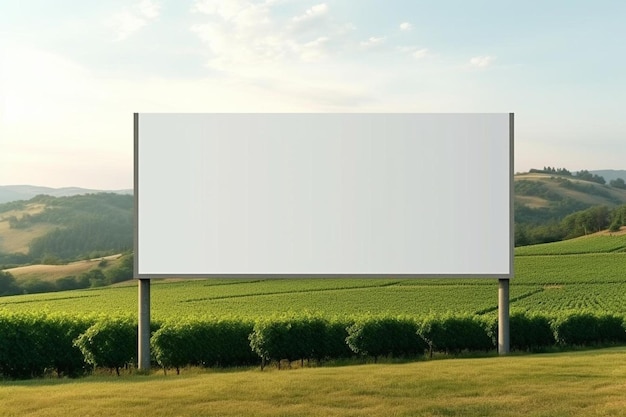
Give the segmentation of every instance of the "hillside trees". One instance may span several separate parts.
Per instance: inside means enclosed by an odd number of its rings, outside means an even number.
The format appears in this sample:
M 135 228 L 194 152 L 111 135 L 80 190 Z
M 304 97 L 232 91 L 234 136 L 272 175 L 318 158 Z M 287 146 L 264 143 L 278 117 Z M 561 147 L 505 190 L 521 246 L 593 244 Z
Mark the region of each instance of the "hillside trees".
M 56 198 L 47 196 L 38 196 L 29 201 L 46 204 L 46 209 L 42 213 L 24 216 L 18 220 L 14 218 L 10 227 L 21 228 L 37 223 L 53 224 L 57 226 L 53 231 L 32 241 L 29 248 L 29 258 L 39 261 L 44 259 L 75 260 L 105 253 L 120 253 L 133 247 L 133 200 L 132 196 L 107 193 Z
M 608 229 L 612 231 L 617 231 L 621 227 L 626 225 L 626 204 L 613 209 L 603 206 L 596 206 L 567 215 L 563 220 L 559 221 L 554 220 L 548 223 L 540 225 L 530 225 L 517 221 L 518 213 L 518 206 L 516 206 L 515 241 L 515 246 L 523 246 L 540 243 L 546 243 L 573 238 Z M 521 206 L 520 211 L 523 215 L 525 208 Z
M 611 187 L 622 189 L 626 189 L 626 183 L 623 178 L 618 178 L 614 180 L 611 180 L 609 183 Z
M 593 182 L 600 184 L 606 184 L 606 182 L 604 178 L 603 177 L 596 174 L 593 174 L 586 170 L 582 170 L 577 172 L 574 176 L 578 179 Z
M 609 227 L 611 217 L 609 209 L 605 206 L 596 206 L 583 211 L 572 214 L 568 216 L 563 220 L 562 225 L 566 238 L 572 238 L 607 229 Z
M 21 291 L 13 275 L 8 272 L 0 271 L 0 296 L 11 295 L 19 294 Z
M 534 168 L 529 170 L 529 173 L 542 173 L 559 175 L 566 176 L 570 176 L 572 175 L 570 171 L 565 168 L 557 168 L 548 166 L 546 167 L 544 166 L 542 170 L 538 169 L 534 169 Z
M 614 232 L 618 230 L 623 226 L 626 226 L 626 204 L 613 210 L 611 214 L 611 224 L 609 228 L 610 231 Z

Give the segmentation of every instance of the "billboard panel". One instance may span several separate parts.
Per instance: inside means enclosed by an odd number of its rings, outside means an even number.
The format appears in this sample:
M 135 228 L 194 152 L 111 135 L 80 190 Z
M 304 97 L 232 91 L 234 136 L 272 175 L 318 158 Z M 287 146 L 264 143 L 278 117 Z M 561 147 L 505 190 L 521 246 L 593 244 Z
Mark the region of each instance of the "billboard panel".
M 358 114 L 135 114 L 135 277 L 140 278 L 181 277 L 388 277 L 513 277 L 512 238 L 513 114 Z

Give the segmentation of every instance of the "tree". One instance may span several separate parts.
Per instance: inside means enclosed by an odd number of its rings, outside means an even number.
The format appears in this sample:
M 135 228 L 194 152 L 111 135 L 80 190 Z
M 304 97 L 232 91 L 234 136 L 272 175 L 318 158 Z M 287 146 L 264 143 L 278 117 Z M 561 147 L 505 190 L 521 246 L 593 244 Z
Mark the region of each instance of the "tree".
M 582 180 L 593 182 L 604 185 L 607 181 L 603 177 L 596 174 L 593 174 L 586 170 L 581 170 L 575 174 L 575 177 Z
M 610 186 L 621 189 L 626 189 L 626 183 L 623 178 L 618 178 L 614 180 L 611 180 L 610 182 Z
M 137 345 L 137 328 L 135 323 L 129 319 L 112 319 L 108 318 L 94 324 L 75 340 L 74 345 L 79 348 L 83 355 L 86 362 L 96 367 L 106 367 L 115 370 L 119 377 L 119 369 L 134 362 Z
M 8 272 L 0 271 L 0 296 L 11 295 L 19 294 L 21 292 L 20 288 L 17 284 L 15 279 L 13 275 Z

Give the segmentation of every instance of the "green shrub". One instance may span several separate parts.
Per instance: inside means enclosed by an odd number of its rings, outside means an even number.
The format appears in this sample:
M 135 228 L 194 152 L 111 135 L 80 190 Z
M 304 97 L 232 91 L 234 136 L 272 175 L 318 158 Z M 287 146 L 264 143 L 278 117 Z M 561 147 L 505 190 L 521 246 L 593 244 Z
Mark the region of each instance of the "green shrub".
M 555 345 L 555 340 L 549 317 L 539 315 L 531 315 L 524 313 L 513 313 L 510 317 L 510 346 L 511 350 L 531 351 Z
M 413 356 L 423 354 L 427 346 L 423 338 L 418 335 L 418 324 L 413 320 L 407 318 L 393 317 L 365 317 L 358 320 L 348 328 L 348 336 L 346 340 L 349 347 L 357 354 L 374 357 L 375 362 L 379 356 Z
M 40 376 L 45 373 L 47 362 L 45 355 L 45 346 L 41 341 L 41 337 L 44 333 L 42 320 L 31 314 L 3 314 L 0 318 L 0 373 L 6 377 L 20 379 Z
M 333 318 L 327 322 L 325 336 L 323 342 L 323 353 L 319 359 L 340 359 L 353 357 L 355 355 L 354 351 L 350 348 L 346 341 L 348 336 L 348 328 L 354 324 L 354 320 L 338 318 Z
M 170 322 L 163 325 L 151 338 L 152 351 L 156 360 L 164 369 L 173 368 L 179 373 L 181 367 L 188 366 L 238 366 L 247 365 L 258 362 L 258 356 L 254 354 L 250 348 L 248 338 L 253 328 L 253 324 L 247 321 L 237 320 L 189 320 L 181 322 Z
M 125 367 L 135 362 L 137 350 L 137 325 L 133 320 L 123 318 L 113 319 L 107 318 L 97 322 L 90 327 L 76 339 L 75 344 L 80 350 L 84 357 L 86 362 L 96 367 L 102 367 L 114 369 L 119 377 L 120 368 Z
M 82 354 L 73 344 L 73 340 L 81 334 L 91 323 L 90 318 L 82 318 L 65 315 L 47 315 L 43 313 L 17 314 L 4 313 L 0 315 L 0 375 L 11 378 L 28 378 L 41 376 L 50 371 L 55 371 L 58 376 L 78 376 L 84 372 L 85 364 Z
M 79 348 L 74 344 L 74 340 L 87 330 L 93 324 L 94 319 L 90 317 L 80 317 L 68 315 L 53 315 L 47 318 L 46 325 L 45 342 L 48 361 L 58 376 L 66 376 L 75 377 L 84 374 L 87 364 Z
M 556 342 L 561 345 L 586 346 L 607 343 L 626 342 L 626 335 L 623 325 L 623 318 L 609 314 L 601 315 L 597 315 L 585 312 L 579 313 L 564 314 L 556 318 L 552 324 Z
M 249 338 L 251 348 L 262 360 L 262 366 L 268 361 L 276 361 L 280 368 L 280 360 L 292 361 L 299 360 L 303 363 L 305 359 L 309 360 L 314 359 L 319 361 L 336 352 L 346 352 L 338 347 L 338 338 L 345 338 L 343 333 L 339 329 L 339 324 L 331 325 L 328 320 L 312 315 L 303 315 L 301 316 L 286 316 L 260 320 L 254 325 L 253 331 Z
M 427 342 L 431 352 L 436 351 L 447 353 L 459 353 L 462 351 L 488 351 L 495 348 L 495 341 L 493 335 L 493 323 L 485 319 L 477 316 L 461 315 L 447 315 L 443 316 L 435 316 L 429 317 L 422 321 L 418 330 L 418 334 Z

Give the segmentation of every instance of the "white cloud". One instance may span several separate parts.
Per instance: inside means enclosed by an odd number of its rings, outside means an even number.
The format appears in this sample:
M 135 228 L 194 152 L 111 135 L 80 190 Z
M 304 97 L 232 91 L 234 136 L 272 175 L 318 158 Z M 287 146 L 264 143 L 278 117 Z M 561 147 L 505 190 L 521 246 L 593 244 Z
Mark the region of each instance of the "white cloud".
M 367 41 L 363 41 L 359 44 L 363 47 L 364 47 L 368 48 L 382 45 L 385 42 L 386 38 L 384 37 L 371 37 L 366 40 Z
M 326 15 L 329 9 L 327 4 L 323 3 L 314 6 L 307 10 L 304 14 L 297 16 L 293 17 L 292 20 L 295 24 L 296 23 L 312 20 Z
M 428 54 L 428 50 L 427 48 L 423 48 L 412 52 L 412 54 L 411 54 L 414 58 L 419 59 L 423 58 Z
M 324 45 L 329 41 L 329 37 L 320 37 L 312 41 L 307 43 L 303 45 L 299 48 L 300 54 L 299 54 L 301 59 L 306 62 L 312 62 L 317 61 L 325 57 L 326 55 L 324 48 Z
M 469 64 L 474 67 L 480 68 L 484 68 L 489 66 L 495 59 L 495 57 L 487 56 L 477 56 L 470 59 Z
M 136 6 L 136 10 L 147 19 L 155 19 L 159 16 L 161 5 L 150 0 L 143 0 Z
M 104 23 L 109 27 L 115 32 L 115 41 L 120 41 L 127 38 L 144 27 L 153 20 L 157 19 L 160 13 L 160 5 L 151 0 L 142 0 L 141 2 L 131 7 L 128 7 L 121 11 L 115 14 Z
M 266 3 L 255 4 L 241 0 L 230 0 L 226 2 L 211 0 L 204 0 L 196 3 L 193 10 L 207 16 L 208 23 L 193 25 L 190 30 L 197 35 L 207 46 L 210 54 L 209 65 L 214 68 L 225 70 L 240 65 L 258 65 L 262 63 L 278 62 L 284 59 L 286 55 L 293 54 L 293 42 L 285 37 L 271 19 L 270 4 Z
M 208 22 L 194 25 L 190 28 L 208 48 L 208 66 L 229 73 L 249 73 L 252 69 L 259 74 L 273 72 L 278 68 L 303 62 L 319 61 L 327 56 L 327 46 L 331 38 L 329 31 L 338 36 L 346 32 L 346 27 L 331 28 L 319 22 L 328 15 L 329 7 L 324 3 L 318 4 L 308 9 L 303 13 L 287 20 L 274 18 L 272 9 L 278 1 L 272 0 L 256 3 L 244 0 L 230 0 L 226 2 L 213 0 L 200 0 L 192 7 L 192 11 L 205 15 Z
M 128 10 L 125 10 L 116 14 L 107 21 L 107 25 L 114 31 L 116 35 L 115 40 L 119 41 L 125 39 L 146 25 L 147 21 Z
M 412 30 L 412 24 L 408 22 L 404 22 L 400 24 L 399 27 L 401 31 L 408 31 Z

